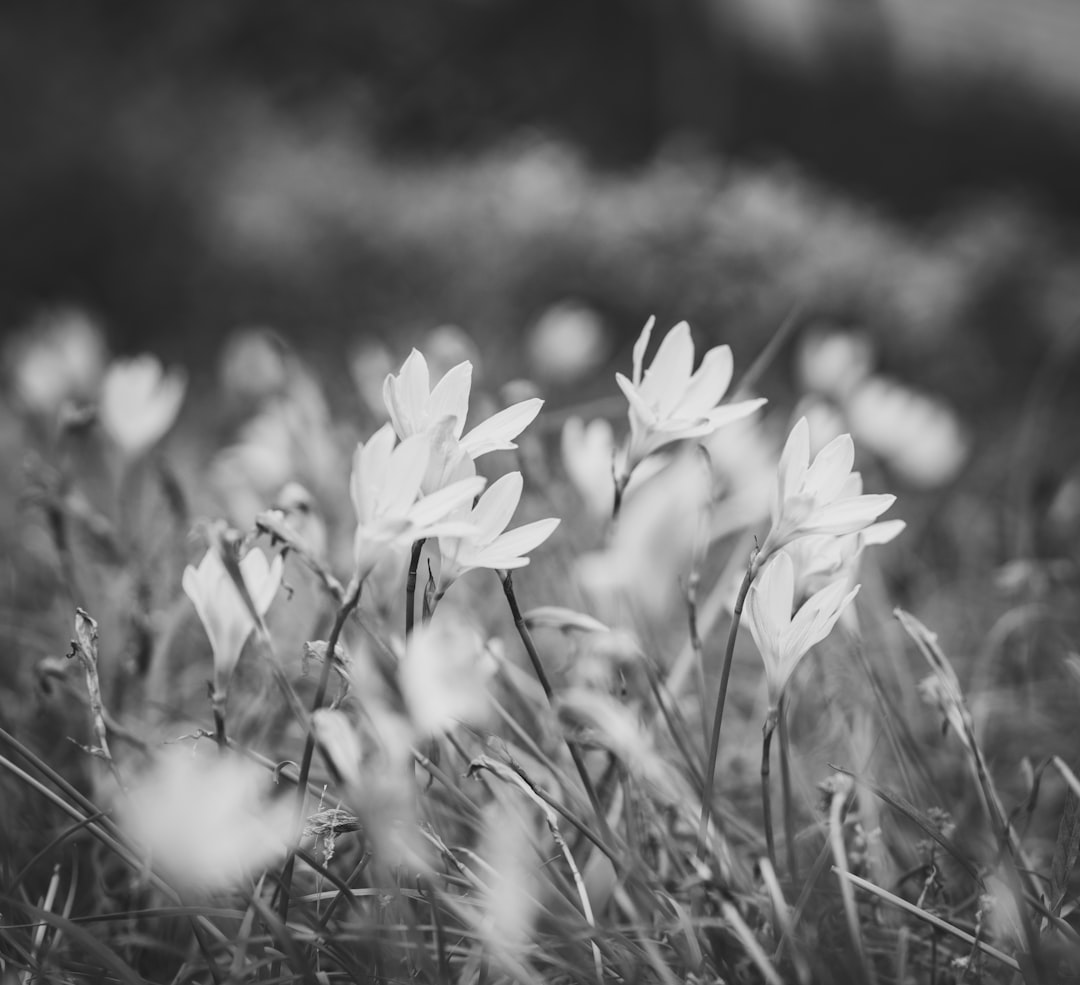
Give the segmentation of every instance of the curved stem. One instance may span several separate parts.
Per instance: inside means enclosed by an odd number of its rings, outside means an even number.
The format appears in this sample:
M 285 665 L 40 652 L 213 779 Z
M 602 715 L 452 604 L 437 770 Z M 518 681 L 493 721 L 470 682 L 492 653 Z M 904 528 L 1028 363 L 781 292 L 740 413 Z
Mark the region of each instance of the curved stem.
M 785 701 L 782 697 L 778 703 L 778 728 L 780 748 L 781 780 L 782 788 L 786 858 L 789 871 L 789 878 L 796 884 L 799 878 L 797 856 L 795 848 L 795 830 L 790 765 L 790 745 L 786 717 L 787 710 Z
M 770 773 L 771 744 L 773 734 L 777 724 L 778 713 L 776 708 L 770 710 L 763 727 L 763 735 L 761 765 L 760 769 L 761 785 L 761 793 L 763 812 L 763 824 L 765 832 L 767 852 L 769 861 L 775 872 L 776 866 L 776 855 L 771 804 Z
M 312 714 L 324 706 L 331 668 L 338 642 L 346 622 L 359 603 L 362 585 L 362 581 L 348 595 L 337 612 L 327 644 L 326 653 L 312 707 Z M 294 828 L 299 835 L 303 818 L 307 784 L 315 747 L 315 735 L 309 720 L 297 785 L 297 802 Z M 296 853 L 290 852 L 282 872 L 279 889 L 281 895 L 279 907 L 280 919 L 284 925 L 287 920 L 292 879 L 295 866 Z
M 554 707 L 554 692 L 523 617 L 514 592 L 512 581 L 512 573 L 508 570 L 501 579 L 506 597 L 518 632 L 540 684 L 550 705 Z M 606 840 L 611 841 L 611 834 L 603 808 L 580 750 L 575 743 L 567 739 L 567 744 L 573 761 L 597 819 L 601 835 Z
M 698 857 L 703 859 L 708 828 L 712 815 L 712 802 L 715 779 L 715 770 L 724 709 L 726 701 L 735 645 L 743 608 L 755 571 L 754 562 L 757 555 L 753 552 L 737 596 L 725 651 L 717 700 L 712 723 L 708 756 L 702 795 L 702 807 L 698 835 Z
M 421 538 L 413 543 L 407 577 L 406 588 L 405 634 L 407 639 L 411 634 L 415 623 L 415 598 L 418 570 L 425 539 Z

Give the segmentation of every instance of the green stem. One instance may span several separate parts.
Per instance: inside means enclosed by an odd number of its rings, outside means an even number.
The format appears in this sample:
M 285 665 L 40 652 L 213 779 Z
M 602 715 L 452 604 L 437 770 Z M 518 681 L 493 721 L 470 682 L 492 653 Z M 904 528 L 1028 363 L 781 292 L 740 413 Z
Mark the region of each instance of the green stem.
M 790 879 L 797 884 L 799 877 L 797 855 L 795 848 L 795 830 L 790 765 L 790 748 L 789 735 L 786 718 L 786 703 L 782 697 L 778 703 L 778 728 L 780 747 L 780 755 L 786 856 Z
M 713 808 L 712 802 L 720 734 L 727 695 L 735 645 L 743 608 L 755 571 L 754 561 L 756 557 L 756 552 L 752 554 L 736 599 L 721 672 L 721 677 L 710 737 L 709 751 L 704 780 L 701 815 L 698 834 L 698 857 L 703 859 L 708 830 Z
M 221 697 L 215 692 L 211 699 L 215 728 L 215 740 L 218 746 L 220 752 L 223 756 L 228 747 L 228 741 L 226 731 L 225 706 L 225 699 Z
M 405 635 L 407 639 L 412 633 L 415 621 L 415 598 L 418 570 L 425 539 L 422 538 L 414 542 L 412 547 L 406 585 Z
M 770 766 L 772 737 L 777 725 L 778 712 L 775 708 L 770 710 L 763 727 L 763 737 L 760 773 L 761 783 L 761 793 L 763 812 L 763 823 L 766 840 L 767 854 L 774 871 L 776 870 L 776 857 L 771 802 L 770 775 Z
M 324 706 L 332 664 L 337 645 L 346 622 L 359 603 L 362 585 L 361 581 L 343 602 L 336 615 L 327 644 L 326 652 L 312 708 L 312 714 Z M 309 721 L 297 785 L 297 802 L 294 828 L 299 838 L 303 818 L 307 784 L 315 747 L 315 733 Z M 291 886 L 297 854 L 290 852 L 282 872 L 279 890 L 281 894 L 279 908 L 280 918 L 283 925 L 287 922 Z
M 502 579 L 503 588 L 519 635 L 526 650 L 535 673 L 550 706 L 554 709 L 555 701 L 554 692 L 519 607 L 513 588 L 511 571 L 506 571 Z M 580 750 L 575 743 L 567 739 L 567 745 L 576 768 L 597 819 L 601 835 L 606 840 L 611 841 L 611 834 L 602 805 L 592 781 Z

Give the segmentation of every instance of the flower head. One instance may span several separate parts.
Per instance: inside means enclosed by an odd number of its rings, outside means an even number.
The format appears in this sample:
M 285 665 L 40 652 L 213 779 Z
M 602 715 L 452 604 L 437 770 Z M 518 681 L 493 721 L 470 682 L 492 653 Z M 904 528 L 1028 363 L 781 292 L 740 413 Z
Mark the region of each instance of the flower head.
M 157 358 L 150 355 L 143 355 L 133 359 L 116 361 L 111 364 L 103 381 L 99 406 L 101 424 L 116 446 L 130 459 L 138 458 L 156 444 L 172 426 L 179 412 L 186 391 L 186 377 L 182 370 L 173 369 L 166 372 Z
M 214 700 L 224 701 L 228 684 L 247 639 L 255 627 L 255 622 L 215 547 L 210 547 L 197 567 L 187 566 L 182 579 L 183 590 L 191 600 L 210 640 L 214 663 Z M 270 562 L 259 548 L 252 548 L 239 563 L 239 569 L 256 610 L 261 617 L 267 612 L 280 586 L 283 564 L 280 554 Z
M 361 583 L 384 556 L 419 539 L 446 534 L 465 534 L 473 529 L 467 524 L 447 521 L 449 514 L 472 500 L 484 486 L 486 480 L 475 476 L 460 479 L 427 496 L 421 496 L 421 485 L 429 466 L 432 446 L 431 437 L 424 433 L 414 434 L 397 444 L 394 428 L 387 423 L 356 450 L 350 482 L 350 491 L 358 522 L 354 542 L 355 584 Z
M 764 404 L 765 399 L 755 399 L 718 407 L 729 388 L 733 372 L 733 358 L 729 345 L 717 346 L 706 352 L 697 371 L 693 371 L 695 351 L 688 323 L 681 322 L 669 331 L 661 343 L 648 370 L 643 372 L 643 363 L 655 320 L 650 318 L 634 347 L 632 380 L 617 372 L 616 381 L 629 401 L 630 443 L 618 478 L 624 485 L 633 469 L 650 454 L 673 441 L 704 436 L 727 424 L 747 416 Z
M 458 451 L 472 459 L 495 450 L 513 450 L 517 446 L 512 442 L 537 415 L 543 403 L 538 397 L 525 400 L 505 409 L 463 434 L 468 410 L 472 376 L 472 364 L 466 360 L 453 367 L 432 388 L 427 362 L 419 350 L 413 349 L 397 375 L 388 375 L 384 383 L 383 395 L 394 431 L 404 440 L 413 436 L 433 432 L 444 420 L 450 423 L 436 451 L 447 459 L 442 468 L 429 472 L 424 487 L 427 492 L 434 492 L 433 481 L 445 477 L 455 466 L 454 453 Z
M 491 485 L 471 510 L 460 515 L 460 519 L 472 525 L 473 532 L 463 535 L 442 535 L 439 540 L 441 560 L 438 595 L 442 595 L 457 578 L 474 567 L 508 571 L 529 564 L 528 553 L 544 542 L 561 522 L 558 518 L 540 520 L 506 531 L 521 498 L 523 481 L 521 473 L 515 471 L 504 476 Z
M 809 427 L 805 417 L 800 419 L 791 431 L 780 458 L 777 483 L 771 506 L 772 525 L 755 563 L 758 568 L 773 554 L 798 538 L 814 534 L 840 535 L 853 533 L 866 527 L 895 502 L 895 495 L 861 495 L 861 479 L 856 492 L 851 479 L 854 456 L 854 445 L 849 434 L 839 435 L 822 448 L 811 465 L 809 458 Z
M 764 661 L 771 708 L 776 708 L 787 684 L 802 657 L 814 646 L 828 636 L 841 614 L 858 593 L 859 585 L 850 590 L 844 581 L 834 581 L 816 593 L 794 612 L 795 572 L 791 557 L 781 550 L 766 565 L 751 587 L 747 599 L 747 619 L 752 635 Z

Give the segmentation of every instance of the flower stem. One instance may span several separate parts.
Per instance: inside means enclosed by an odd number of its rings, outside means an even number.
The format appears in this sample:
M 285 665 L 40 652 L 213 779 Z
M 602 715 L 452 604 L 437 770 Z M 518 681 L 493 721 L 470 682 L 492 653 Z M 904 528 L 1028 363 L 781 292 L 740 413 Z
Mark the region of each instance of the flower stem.
M 795 830 L 790 765 L 790 745 L 786 717 L 787 712 L 785 700 L 781 698 L 778 704 L 778 729 L 780 748 L 781 779 L 782 787 L 786 858 L 791 881 L 797 884 L 799 877 L 797 855 L 795 848 Z
M 414 542 L 412 547 L 406 585 L 405 635 L 407 639 L 412 633 L 415 621 L 415 597 L 418 569 L 425 540 L 422 538 Z
M 701 815 L 698 834 L 698 857 L 703 859 L 708 828 L 712 815 L 712 801 L 715 779 L 715 770 L 724 709 L 726 702 L 735 643 L 740 623 L 744 603 L 755 571 L 754 560 L 757 555 L 753 552 L 737 596 L 725 651 L 717 700 L 712 723 L 708 756 L 703 786 Z
M 326 653 L 312 707 L 312 714 L 324 706 L 329 681 L 330 672 L 337 646 L 346 621 L 359 604 L 362 586 L 362 582 L 358 582 L 356 586 L 343 601 L 336 615 L 327 644 Z M 299 839 L 303 817 L 307 786 L 315 745 L 315 735 L 309 720 L 297 785 L 297 802 L 294 828 Z M 291 886 L 296 857 L 295 852 L 290 852 L 282 871 L 279 890 L 281 894 L 279 906 L 280 919 L 284 925 L 287 921 Z
M 502 577 L 503 588 L 518 632 L 540 684 L 550 705 L 554 708 L 555 700 L 554 692 L 522 614 L 515 595 L 512 582 L 512 572 L 508 570 Z M 603 808 L 581 753 L 576 744 L 567 739 L 567 745 L 573 761 L 597 819 L 601 835 L 607 842 L 612 843 L 611 834 Z
M 220 696 L 216 691 L 212 694 L 211 702 L 215 728 L 215 740 L 222 755 L 224 755 L 228 745 L 225 713 L 226 709 L 225 696 Z
M 771 802 L 770 775 L 770 766 L 772 737 L 777 725 L 778 715 L 778 710 L 774 707 L 769 713 L 763 726 L 763 735 L 760 773 L 761 783 L 761 793 L 763 812 L 763 824 L 765 832 L 768 859 L 774 870 L 776 869 L 776 857 Z

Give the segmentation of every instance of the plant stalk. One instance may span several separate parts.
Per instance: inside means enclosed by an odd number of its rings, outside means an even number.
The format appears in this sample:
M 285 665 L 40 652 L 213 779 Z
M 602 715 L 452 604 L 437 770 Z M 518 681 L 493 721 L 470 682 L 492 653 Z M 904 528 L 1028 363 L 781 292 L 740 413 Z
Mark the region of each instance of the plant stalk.
M 763 824 L 765 833 L 767 853 L 769 861 L 775 872 L 776 866 L 776 855 L 771 802 L 770 773 L 771 745 L 779 714 L 777 708 L 771 708 L 762 729 L 763 735 L 760 772 L 763 815 Z

